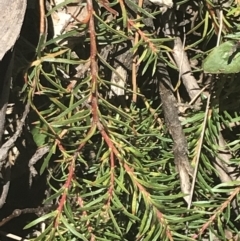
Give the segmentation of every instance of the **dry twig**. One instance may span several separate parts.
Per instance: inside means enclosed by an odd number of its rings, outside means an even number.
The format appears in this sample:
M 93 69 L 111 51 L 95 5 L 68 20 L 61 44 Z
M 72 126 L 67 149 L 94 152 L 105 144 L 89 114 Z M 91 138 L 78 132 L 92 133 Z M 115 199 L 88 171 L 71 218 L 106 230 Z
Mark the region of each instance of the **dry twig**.
M 177 30 L 176 29 L 176 16 L 170 11 L 168 11 L 164 16 L 168 15 L 163 20 L 165 23 L 165 31 L 164 29 L 165 36 L 169 36 L 174 38 L 173 43 L 173 49 L 172 54 L 177 66 L 179 70 L 179 75 L 182 79 L 184 85 L 188 93 L 190 98 L 193 99 L 197 96 L 199 95 L 200 88 L 197 82 L 197 81 L 192 74 L 192 72 L 190 64 L 181 39 Z M 196 98 L 196 104 L 200 104 L 201 102 L 200 98 Z
M 177 102 L 173 94 L 173 89 L 170 78 L 166 69 L 163 63 L 159 63 L 158 67 L 159 67 L 158 77 L 159 81 L 159 90 L 161 98 L 165 119 L 174 143 L 173 149 L 174 155 L 175 164 L 178 171 L 180 177 L 181 189 L 182 192 L 188 196 L 183 197 L 189 206 L 190 201 L 188 194 L 189 195 L 191 188 L 190 176 L 194 175 L 188 159 L 187 141 L 182 128 L 180 121 L 178 117 Z

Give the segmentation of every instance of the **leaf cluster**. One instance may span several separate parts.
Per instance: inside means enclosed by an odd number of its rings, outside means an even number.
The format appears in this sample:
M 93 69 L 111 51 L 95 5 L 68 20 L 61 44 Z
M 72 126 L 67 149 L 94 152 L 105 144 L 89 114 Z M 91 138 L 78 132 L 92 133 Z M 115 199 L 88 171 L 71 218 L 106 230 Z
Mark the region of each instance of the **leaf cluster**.
M 189 109 L 182 115 L 182 127 L 188 142 L 189 159 L 192 167 L 197 169 L 197 172 L 192 204 L 189 208 L 184 199 L 186 195 L 181 192 L 179 176 L 174 161 L 173 142 L 164 118 L 157 84 L 153 81 L 159 61 L 164 62 L 167 69 L 174 75 L 179 68 L 171 56 L 174 37 L 164 36 L 162 31 L 159 35 L 155 29 L 162 26 L 157 20 L 163 15 L 157 6 L 140 5 L 134 1 L 125 1 L 119 0 L 107 4 L 103 1 L 95 2 L 94 11 L 89 14 L 95 20 L 95 35 L 97 43 L 97 54 L 93 57 L 89 23 L 77 23 L 73 29 L 52 39 L 40 41 L 36 51 L 37 55 L 27 71 L 27 80 L 22 90 L 23 96 L 31 105 L 30 131 L 36 144 L 40 148 L 45 145 L 49 145 L 49 151 L 42 163 L 40 173 L 48 172 L 47 185 L 50 192 L 44 203 L 53 203 L 57 208 L 27 225 L 27 229 L 45 221 L 47 227 L 36 240 L 142 240 L 215 240 L 226 240 L 226 231 L 235 238 L 239 231 L 239 180 L 235 179 L 224 180 L 218 168 L 220 161 L 223 166 L 231 167 L 232 173 L 224 171 L 232 177 L 237 175 L 239 164 L 239 104 L 239 90 L 238 75 L 217 76 L 207 93 L 201 95 L 202 105 L 199 110 Z M 202 62 L 216 38 L 215 28 L 217 23 L 210 11 L 215 4 L 211 1 L 184 1 L 175 1 L 174 10 L 190 6 L 197 11 L 195 26 L 186 25 L 180 32 L 186 39 L 185 51 L 190 59 L 199 61 L 193 72 L 197 78 L 202 72 Z M 138 55 L 136 66 L 125 67 L 127 73 L 126 84 L 121 86 L 111 81 L 112 73 L 120 74 L 116 71 L 116 52 L 124 46 L 132 46 L 125 49 L 134 57 Z M 223 17 L 226 27 L 233 29 L 232 15 L 237 13 L 237 6 L 232 3 L 230 12 L 223 6 Z M 114 85 L 124 90 L 124 95 L 110 98 L 109 93 Z M 221 69 L 210 59 L 217 51 L 217 59 L 222 53 L 217 47 L 208 57 L 214 68 Z M 186 94 L 176 87 L 178 94 L 183 102 L 187 102 Z M 66 1 L 51 10 L 48 14 L 67 5 L 72 1 Z M 213 97 L 209 108 L 206 96 L 211 92 Z M 94 57 L 98 66 L 98 73 L 93 73 Z M 87 69 L 80 74 L 75 72 L 77 68 Z M 221 135 L 224 139 L 225 147 L 218 141 Z M 228 152 L 228 161 L 221 153 Z M 135 67 L 138 76 L 131 75 Z M 201 87 L 206 88 L 207 84 L 202 80 Z M 135 93 L 138 101 L 131 101 Z M 134 88 L 134 77 L 139 88 Z M 197 154 L 201 154 L 197 165 Z M 187 21 L 187 16 L 180 11 L 183 16 Z M 172 77 L 173 84 L 177 79 Z M 220 35 L 225 33 L 223 29 Z

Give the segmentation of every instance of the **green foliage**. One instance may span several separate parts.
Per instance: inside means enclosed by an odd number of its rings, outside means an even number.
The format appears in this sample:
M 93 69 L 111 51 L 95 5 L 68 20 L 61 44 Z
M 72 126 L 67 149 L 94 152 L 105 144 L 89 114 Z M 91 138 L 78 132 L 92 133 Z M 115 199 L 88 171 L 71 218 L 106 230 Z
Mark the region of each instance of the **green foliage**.
M 79 24 L 69 32 L 45 42 L 40 42 L 37 50 L 38 56 L 28 70 L 28 79 L 23 91 L 31 105 L 35 118 L 31 124 L 31 132 L 38 147 L 49 145 L 50 151 L 43 161 L 41 172 L 48 171 L 48 185 L 51 191 L 45 202 L 57 204 L 57 209 L 27 225 L 26 229 L 44 221 L 47 225 L 46 229 L 36 240 L 131 240 L 147 241 L 162 240 L 210 240 L 213 236 L 225 241 L 225 230 L 229 231 L 235 236 L 239 231 L 239 214 L 235 213 L 228 198 L 235 193 L 231 200 L 239 203 L 239 181 L 222 183 L 220 175 L 214 164 L 221 150 L 218 140 L 223 128 L 226 132 L 227 151 L 231 152 L 230 164 L 237 169 L 239 165 L 239 130 L 231 125 L 239 123 L 239 108 L 230 111 L 224 100 L 231 106 L 236 105 L 239 83 L 233 80 L 231 86 L 226 83 L 231 76 L 220 78 L 219 83 L 213 84 L 213 94 L 210 112 L 206 112 L 206 97 L 202 95 L 203 104 L 200 110 L 188 110 L 183 115 L 182 125 L 188 141 L 189 157 L 192 166 L 196 168 L 197 153 L 200 149 L 200 158 L 191 208 L 187 208 L 184 198 L 185 194 L 181 193 L 180 182 L 174 161 L 173 142 L 163 119 L 162 108 L 155 90 L 158 86 L 151 87 L 149 76 L 155 76 L 158 61 L 163 61 L 174 71 L 179 68 L 169 56 L 172 50 L 168 45 L 174 38 L 160 37 L 143 23 L 144 18 L 156 19 L 160 13 L 158 9 L 151 12 L 130 1 L 120 4 L 116 1 L 109 6 L 118 5 L 119 17 L 106 22 L 108 11 L 97 8 L 93 15 L 96 24 L 95 28 L 98 47 L 97 59 L 99 68 L 95 78 L 92 71 L 95 58 L 90 50 L 92 43 L 88 33 L 88 24 Z M 138 75 L 145 79 L 147 88 L 141 88 L 141 82 L 138 77 L 138 102 L 129 101 L 134 93 L 131 86 L 131 75 L 127 80 L 128 84 L 124 87 L 125 95 L 121 104 L 109 98 L 109 92 L 113 84 L 107 76 L 116 70 L 100 51 L 110 44 L 115 49 L 122 43 L 131 44 L 130 52 L 138 54 Z M 239 73 L 238 59 L 239 53 L 228 63 L 234 43 L 227 41 L 214 49 L 209 55 L 203 65 L 204 71 L 210 73 Z M 187 38 L 195 31 L 200 31 L 201 35 L 195 42 L 190 39 L 186 49 L 204 50 L 214 34 L 208 11 L 202 8 L 206 1 L 199 1 L 199 23 L 186 34 Z M 80 54 L 76 54 L 74 50 L 57 43 L 78 35 L 81 45 Z M 91 60 L 90 71 L 78 77 L 71 73 L 72 69 L 80 65 L 87 66 Z M 203 54 L 198 52 L 191 58 L 202 60 Z M 133 19 L 128 8 L 141 17 Z M 132 44 L 137 34 L 139 39 L 136 43 Z M 198 145 L 204 132 L 202 146 Z M 177 5 L 182 6 L 184 2 L 178 1 Z M 199 64 L 195 70 L 202 71 Z M 97 99 L 97 108 L 93 105 Z M 203 122 L 207 115 L 207 123 Z

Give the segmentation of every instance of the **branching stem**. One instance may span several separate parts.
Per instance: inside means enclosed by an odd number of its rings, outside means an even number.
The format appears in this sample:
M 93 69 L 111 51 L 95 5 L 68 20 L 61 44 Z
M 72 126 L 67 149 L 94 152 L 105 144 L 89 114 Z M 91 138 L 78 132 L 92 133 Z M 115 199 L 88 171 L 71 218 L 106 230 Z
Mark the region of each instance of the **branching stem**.
M 236 187 L 235 189 L 224 203 L 214 211 L 214 213 L 210 218 L 202 227 L 198 233 L 193 235 L 192 237 L 195 241 L 200 235 L 202 235 L 204 231 L 208 228 L 218 215 L 223 212 L 223 211 L 232 201 L 235 197 L 235 196 L 239 194 L 240 190 L 240 187 Z

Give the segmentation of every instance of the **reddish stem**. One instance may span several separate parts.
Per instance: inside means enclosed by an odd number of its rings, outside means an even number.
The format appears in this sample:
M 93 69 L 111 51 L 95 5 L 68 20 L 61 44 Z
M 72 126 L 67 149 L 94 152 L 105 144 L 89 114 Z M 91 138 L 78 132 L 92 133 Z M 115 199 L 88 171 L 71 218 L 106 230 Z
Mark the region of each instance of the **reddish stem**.
M 114 159 L 115 159 L 114 153 L 111 149 L 110 157 L 111 169 L 110 185 L 108 192 L 109 193 L 109 197 L 107 203 L 108 208 L 110 205 L 111 200 L 113 195 L 114 185 L 114 181 L 115 177 L 114 174 L 115 163 Z
M 130 177 L 132 177 L 135 181 L 135 183 L 139 190 L 139 192 L 143 193 L 145 196 L 149 201 L 149 203 L 151 203 L 150 196 L 149 192 L 136 180 L 136 177 L 132 169 L 124 162 L 122 162 L 123 166 Z M 120 157 L 120 153 L 119 152 L 113 144 L 111 140 L 104 129 L 99 126 L 100 131 L 105 141 L 109 147 L 113 154 L 114 152 L 115 156 Z M 168 237 L 170 241 L 173 241 L 172 235 L 168 225 L 167 225 L 162 213 L 156 208 L 155 207 L 156 212 L 159 222 L 166 226 L 166 230 L 167 236 Z M 112 165 L 111 168 L 112 170 Z M 111 174 L 112 176 L 112 173 Z
M 87 220 L 87 221 L 86 225 L 89 232 L 91 236 L 91 237 L 90 241 L 95 241 L 95 236 L 92 232 L 93 229 L 91 225 L 90 224 L 90 220 Z M 85 207 L 84 206 L 84 203 L 82 198 L 79 196 L 78 199 L 78 203 L 81 208 Z M 83 211 L 83 217 L 87 217 L 87 212 L 85 211 Z
M 73 178 L 75 166 L 75 162 L 74 158 L 71 162 L 69 169 L 68 177 L 64 185 L 64 189 L 65 189 L 63 194 L 62 195 L 58 208 L 57 207 L 58 213 L 56 219 L 55 218 L 54 228 L 57 228 L 59 222 L 59 218 L 62 212 L 66 199 L 68 190 L 70 187 L 71 182 Z
M 87 0 L 87 4 L 89 15 L 89 24 L 90 46 L 90 50 L 91 72 L 91 84 L 92 88 L 91 101 L 91 105 L 92 115 L 93 119 L 92 126 L 96 124 L 99 131 L 104 139 L 110 150 L 110 160 L 111 170 L 110 187 L 108 191 L 109 195 L 107 205 L 110 205 L 111 200 L 114 188 L 114 173 L 115 163 L 114 156 L 120 158 L 120 153 L 114 145 L 112 141 L 106 131 L 106 129 L 101 123 L 99 119 L 98 110 L 98 89 L 97 91 L 98 80 L 97 76 L 98 72 L 98 67 L 96 59 L 97 53 L 97 49 L 96 36 L 94 20 L 93 11 L 94 13 L 93 7 L 92 0 Z M 128 174 L 135 179 L 135 182 L 140 192 L 142 192 L 149 200 L 151 204 L 150 195 L 146 190 L 136 179 L 135 175 L 131 169 L 126 163 L 122 162 L 123 165 Z M 159 222 L 163 223 L 167 228 L 166 232 L 169 240 L 173 240 L 171 233 L 167 224 L 161 212 L 156 208 L 156 212 Z M 152 43 L 141 30 L 137 29 L 138 32 L 143 39 L 147 42 L 154 52 L 158 52 Z M 129 21 L 130 25 L 134 26 L 133 22 Z
M 145 42 L 148 43 L 149 47 L 151 48 L 154 53 L 158 53 L 158 51 L 154 44 L 152 42 L 146 35 L 143 31 L 138 28 L 136 28 L 133 21 L 129 19 L 128 21 L 129 25 L 130 25 L 136 29 L 138 33 Z
M 223 211 L 233 199 L 240 191 L 240 187 L 237 187 L 223 204 L 218 208 L 216 210 L 214 213 L 214 215 L 212 215 L 208 221 L 204 224 L 198 233 L 199 234 L 195 234 L 191 237 L 194 239 L 197 239 L 210 225 L 215 219 L 219 213 L 223 212 Z

